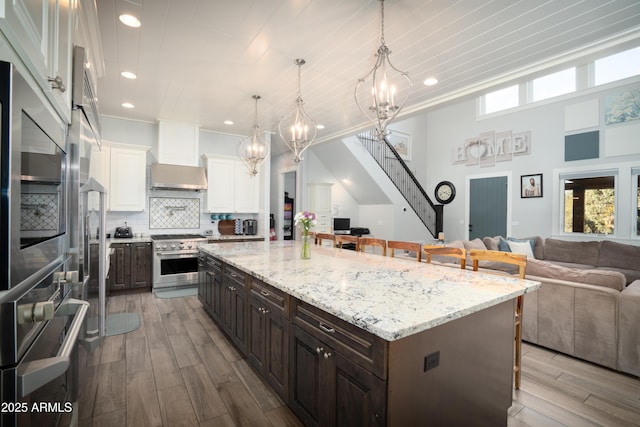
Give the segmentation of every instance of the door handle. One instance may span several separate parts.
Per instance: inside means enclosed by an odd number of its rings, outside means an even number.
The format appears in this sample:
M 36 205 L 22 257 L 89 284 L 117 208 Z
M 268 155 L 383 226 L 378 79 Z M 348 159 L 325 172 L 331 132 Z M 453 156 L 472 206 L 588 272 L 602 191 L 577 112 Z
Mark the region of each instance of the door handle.
M 469 232 L 473 231 L 473 225 L 471 224 L 469 224 L 468 229 Z
M 70 306 L 78 306 L 67 335 L 56 356 L 24 363 L 18 368 L 18 389 L 20 397 L 24 397 L 66 372 L 70 365 L 71 361 L 71 354 L 75 347 L 89 308 L 89 302 L 75 299 L 70 299 L 67 304 L 66 308 Z

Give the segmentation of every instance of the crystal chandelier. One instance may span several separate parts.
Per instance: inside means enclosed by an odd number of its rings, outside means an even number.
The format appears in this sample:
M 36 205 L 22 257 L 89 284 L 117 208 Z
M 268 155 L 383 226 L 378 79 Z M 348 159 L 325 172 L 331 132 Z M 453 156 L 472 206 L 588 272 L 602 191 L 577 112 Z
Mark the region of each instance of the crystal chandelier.
M 255 101 L 255 116 L 252 136 L 248 137 L 241 141 L 238 147 L 238 154 L 249 167 L 251 174 L 255 176 L 258 172 L 258 168 L 265 160 L 268 156 L 269 152 L 269 145 L 260 134 L 262 133 L 258 124 L 258 100 L 262 98 L 258 95 L 253 95 L 252 97 Z
M 301 157 L 302 153 L 312 145 L 315 139 L 317 130 L 316 122 L 309 117 L 304 110 L 304 103 L 301 96 L 300 85 L 300 72 L 301 66 L 305 64 L 305 59 L 295 59 L 294 64 L 298 66 L 298 86 L 295 110 L 289 116 L 285 116 L 279 123 L 279 135 L 293 153 L 295 163 L 299 162 L 304 159 Z
M 411 91 L 412 84 L 407 72 L 402 72 L 392 65 L 389 56 L 391 52 L 385 43 L 384 34 L 384 0 L 380 0 L 381 4 L 381 29 L 380 46 L 377 51 L 375 65 L 366 75 L 359 79 L 354 91 L 356 103 L 360 109 L 370 121 L 374 123 L 379 139 L 382 140 L 387 134 L 386 127 L 399 113 L 406 103 Z

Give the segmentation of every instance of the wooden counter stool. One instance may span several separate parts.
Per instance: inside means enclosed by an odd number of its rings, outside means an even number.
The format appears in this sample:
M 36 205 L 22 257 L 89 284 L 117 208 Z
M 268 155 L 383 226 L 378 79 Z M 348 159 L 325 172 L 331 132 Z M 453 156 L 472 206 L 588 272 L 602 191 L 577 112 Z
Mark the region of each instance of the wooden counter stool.
M 332 242 L 335 240 L 335 236 L 333 234 L 323 233 L 316 233 L 315 238 L 315 244 L 321 245 L 323 244 L 323 240 L 328 240 Z M 333 247 L 333 242 L 332 245 Z
M 473 264 L 473 270 L 477 272 L 479 261 L 489 261 L 518 266 L 519 279 L 525 279 L 527 258 L 526 255 L 508 252 L 487 250 L 471 249 L 469 253 Z M 517 296 L 514 319 L 515 323 L 515 351 L 514 374 L 514 388 L 519 390 L 521 382 L 521 355 L 522 323 L 523 296 Z M 490 270 L 483 270 L 483 272 L 492 274 Z
M 359 252 L 359 240 L 360 238 L 356 236 L 346 235 L 335 235 L 335 242 L 337 246 L 341 249 L 343 248 L 343 243 L 351 243 L 355 244 L 355 250 Z
M 366 237 L 360 237 L 358 242 L 360 250 L 363 252 L 367 252 L 365 250 L 366 246 L 371 246 L 380 247 L 382 251 L 382 256 L 386 256 L 387 243 L 386 240 L 374 238 Z
M 387 246 L 389 249 L 389 255 L 394 258 L 395 254 L 395 249 L 400 249 L 412 252 L 415 252 L 416 256 L 416 261 L 421 263 L 422 255 L 422 251 L 421 244 L 416 242 L 396 241 L 387 241 Z
M 427 263 L 431 263 L 431 259 L 433 255 L 449 257 L 457 259 L 459 262 L 461 269 L 466 269 L 466 250 L 462 248 L 451 247 L 436 245 L 424 245 L 423 249 L 425 253 L 425 258 Z

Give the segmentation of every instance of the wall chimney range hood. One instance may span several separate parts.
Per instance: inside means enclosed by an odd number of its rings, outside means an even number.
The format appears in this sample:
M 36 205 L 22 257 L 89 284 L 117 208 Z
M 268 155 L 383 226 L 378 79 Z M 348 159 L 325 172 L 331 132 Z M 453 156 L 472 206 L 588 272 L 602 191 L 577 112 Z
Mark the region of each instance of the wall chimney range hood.
M 195 191 L 207 190 L 207 181 L 205 171 L 203 167 L 156 163 L 151 165 L 151 190 L 172 190 Z

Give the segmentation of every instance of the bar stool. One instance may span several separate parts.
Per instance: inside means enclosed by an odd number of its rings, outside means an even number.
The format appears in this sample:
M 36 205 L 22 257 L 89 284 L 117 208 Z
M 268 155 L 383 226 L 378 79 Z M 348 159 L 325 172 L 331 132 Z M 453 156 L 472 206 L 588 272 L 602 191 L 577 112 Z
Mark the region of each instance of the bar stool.
M 473 270 L 477 272 L 479 261 L 489 261 L 502 263 L 517 266 L 519 278 L 524 280 L 525 276 L 527 259 L 526 255 L 508 252 L 475 249 L 471 249 L 469 254 L 473 264 Z M 515 327 L 515 351 L 514 374 L 514 388 L 519 390 L 521 382 L 521 351 L 523 295 L 517 297 L 514 317 Z M 494 274 L 490 270 L 486 270 L 485 273 Z
M 421 244 L 416 242 L 396 241 L 387 241 L 387 246 L 389 249 L 389 255 L 394 258 L 395 254 L 395 249 L 400 249 L 412 252 L 415 252 L 416 256 L 416 261 L 421 263 L 422 255 L 422 251 Z
M 425 258 L 427 263 L 431 263 L 433 255 L 450 257 L 458 260 L 460 264 L 460 269 L 466 269 L 466 253 L 465 249 L 461 248 L 443 246 L 433 245 L 424 245 L 423 248 L 426 256 Z
M 323 241 L 324 240 L 328 240 L 333 242 L 335 239 L 335 237 L 333 234 L 323 233 L 316 233 L 315 238 L 315 244 L 322 245 Z M 332 245 L 333 247 L 333 243 L 332 242 Z
M 359 252 L 359 240 L 360 238 L 356 236 L 346 235 L 335 235 L 335 242 L 337 246 L 341 249 L 343 248 L 343 243 L 351 243 L 355 244 L 355 250 Z
M 366 237 L 359 237 L 359 247 L 362 252 L 366 252 L 365 251 L 366 246 L 380 247 L 382 251 L 382 256 L 386 256 L 387 243 L 386 240 L 374 238 Z

